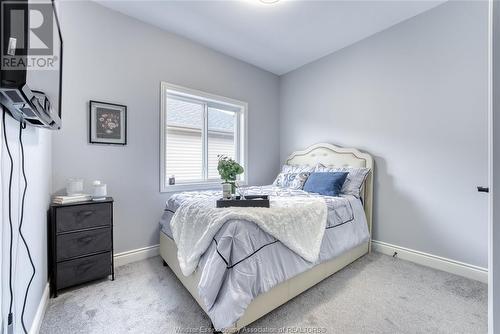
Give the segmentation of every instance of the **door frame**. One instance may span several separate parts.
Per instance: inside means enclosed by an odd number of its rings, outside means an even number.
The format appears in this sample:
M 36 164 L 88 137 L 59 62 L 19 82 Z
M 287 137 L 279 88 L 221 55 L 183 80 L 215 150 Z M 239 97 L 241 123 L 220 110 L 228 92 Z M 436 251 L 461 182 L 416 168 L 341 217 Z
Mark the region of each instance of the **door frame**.
M 500 334 L 500 328 L 500 222 L 500 196 L 495 197 L 496 190 L 500 190 L 500 173 L 494 173 L 495 168 L 500 170 L 500 145 L 495 145 L 495 142 L 500 144 L 500 94 L 493 94 L 496 91 L 500 92 L 500 2 L 497 0 L 489 0 L 488 39 L 489 48 L 488 53 L 488 140 L 489 189 L 488 230 L 489 241 L 488 239 L 488 330 L 489 334 Z

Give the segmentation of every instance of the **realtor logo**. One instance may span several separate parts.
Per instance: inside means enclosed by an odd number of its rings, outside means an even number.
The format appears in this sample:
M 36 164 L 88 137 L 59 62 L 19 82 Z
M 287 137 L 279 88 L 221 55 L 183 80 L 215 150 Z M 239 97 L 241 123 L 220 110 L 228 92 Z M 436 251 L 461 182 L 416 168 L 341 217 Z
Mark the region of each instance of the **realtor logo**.
M 54 38 L 57 33 L 54 29 L 54 13 L 53 4 L 49 2 L 1 1 L 1 23 L 2 69 L 13 70 L 17 69 L 22 70 L 27 68 L 34 69 L 53 69 L 58 56 L 54 54 Z

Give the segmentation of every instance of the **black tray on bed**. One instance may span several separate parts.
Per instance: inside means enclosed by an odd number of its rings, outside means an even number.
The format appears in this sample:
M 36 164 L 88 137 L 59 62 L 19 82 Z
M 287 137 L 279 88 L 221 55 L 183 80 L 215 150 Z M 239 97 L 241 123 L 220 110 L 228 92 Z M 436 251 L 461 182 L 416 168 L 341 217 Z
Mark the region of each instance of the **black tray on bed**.
M 226 200 L 222 198 L 216 201 L 216 208 L 235 207 L 264 207 L 269 208 L 270 206 L 269 195 L 246 195 L 244 200 L 240 199 L 240 196 L 236 196 L 235 198 Z

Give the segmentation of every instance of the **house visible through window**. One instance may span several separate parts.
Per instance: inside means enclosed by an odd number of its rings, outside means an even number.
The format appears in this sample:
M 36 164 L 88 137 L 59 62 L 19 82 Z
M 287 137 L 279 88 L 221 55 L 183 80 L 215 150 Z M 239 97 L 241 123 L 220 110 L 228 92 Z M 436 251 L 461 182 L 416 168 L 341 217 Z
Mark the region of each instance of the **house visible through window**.
M 217 170 L 218 156 L 225 155 L 237 161 L 245 167 L 244 150 L 244 127 L 246 108 L 246 104 L 238 101 L 184 88 L 162 83 L 161 152 L 161 191 L 167 191 L 181 188 L 206 188 L 220 183 L 220 178 Z M 244 181 L 245 174 L 243 174 L 240 181 Z M 175 185 L 169 184 L 175 179 Z

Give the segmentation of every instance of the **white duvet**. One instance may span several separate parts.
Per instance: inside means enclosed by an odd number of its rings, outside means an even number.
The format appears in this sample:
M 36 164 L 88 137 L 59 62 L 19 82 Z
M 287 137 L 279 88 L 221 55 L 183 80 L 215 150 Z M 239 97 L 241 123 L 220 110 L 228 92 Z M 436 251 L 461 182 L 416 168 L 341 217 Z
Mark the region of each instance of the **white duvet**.
M 195 270 L 201 257 L 210 245 L 211 241 L 223 224 L 230 220 L 237 219 L 250 221 L 256 224 L 263 230 L 277 239 L 290 249 L 309 262 L 315 262 L 318 258 L 327 220 L 327 206 L 323 198 L 305 197 L 301 198 L 293 197 L 271 197 L 271 208 L 215 208 L 215 202 L 213 198 L 194 198 L 181 204 L 174 214 L 170 223 L 174 240 L 178 249 L 178 260 L 182 271 L 185 276 L 191 275 Z

